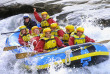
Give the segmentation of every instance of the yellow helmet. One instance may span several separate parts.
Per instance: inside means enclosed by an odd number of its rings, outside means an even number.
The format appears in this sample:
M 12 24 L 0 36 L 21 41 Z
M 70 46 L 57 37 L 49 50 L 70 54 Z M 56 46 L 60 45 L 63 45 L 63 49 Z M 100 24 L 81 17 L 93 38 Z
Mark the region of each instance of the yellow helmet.
M 24 26 L 20 26 L 19 28 L 20 30 L 25 29 L 26 29 L 26 26 L 22 25 Z
M 57 27 L 57 23 L 52 23 L 50 27 Z
M 68 32 L 73 32 L 74 30 L 74 26 L 72 25 L 68 25 L 64 28 L 70 31 Z
M 84 28 L 83 27 L 79 27 L 75 30 L 82 32 L 84 32 Z
M 51 32 L 51 29 L 49 28 L 46 28 L 42 31 L 44 32 L 42 33 Z
M 34 29 L 40 29 L 36 26 L 33 26 L 31 29 L 32 33 Z
M 43 12 L 41 13 L 42 17 L 43 15 L 47 15 L 49 13 L 45 12 Z

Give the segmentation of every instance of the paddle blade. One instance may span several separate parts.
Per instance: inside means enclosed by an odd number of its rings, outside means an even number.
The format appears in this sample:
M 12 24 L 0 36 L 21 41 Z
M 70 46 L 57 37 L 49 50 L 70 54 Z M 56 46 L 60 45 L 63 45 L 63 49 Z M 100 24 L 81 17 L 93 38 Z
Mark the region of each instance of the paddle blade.
M 12 46 L 8 47 L 4 47 L 3 51 L 6 51 L 16 49 L 19 47 L 25 47 L 25 46 Z M 28 47 L 30 47 L 30 45 L 26 45 L 27 48 Z
M 105 41 L 95 42 L 98 43 L 108 43 L 110 40 L 103 40 Z
M 16 59 L 21 59 L 29 57 L 34 55 L 38 53 L 32 52 L 28 52 L 30 53 L 24 53 L 16 54 Z
M 9 47 L 4 47 L 3 51 L 14 50 L 12 49 L 17 49 L 18 46 L 11 46 Z

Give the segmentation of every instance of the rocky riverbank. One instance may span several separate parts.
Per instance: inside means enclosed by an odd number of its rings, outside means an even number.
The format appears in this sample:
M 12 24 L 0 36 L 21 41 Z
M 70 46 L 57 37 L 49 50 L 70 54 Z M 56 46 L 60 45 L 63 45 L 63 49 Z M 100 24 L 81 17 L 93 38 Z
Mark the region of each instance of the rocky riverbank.
M 2 1 L 0 4 L 0 18 L 4 18 L 14 15 L 26 13 L 33 13 L 33 8 L 35 7 L 37 10 L 37 12 L 47 11 L 49 14 L 50 15 L 54 15 L 56 18 L 58 22 L 62 22 L 66 24 L 80 25 L 83 22 L 81 21 L 86 21 L 83 19 L 90 17 L 95 19 L 90 21 L 92 21 L 96 23 L 93 25 L 101 24 L 105 27 L 110 26 L 109 21 L 110 23 L 110 13 L 109 15 L 110 8 L 110 4 L 109 6 L 110 1 L 108 0 L 44 0 L 46 1 L 42 0 L 41 1 L 39 0 L 38 1 L 34 0 L 30 1 L 26 0 L 20 1 L 22 0 L 12 0 L 10 1 L 6 0 L 6 1 L 4 0 L 4 4 Z M 99 16 L 97 15 L 100 14 Z M 103 16 L 100 16 L 101 15 Z

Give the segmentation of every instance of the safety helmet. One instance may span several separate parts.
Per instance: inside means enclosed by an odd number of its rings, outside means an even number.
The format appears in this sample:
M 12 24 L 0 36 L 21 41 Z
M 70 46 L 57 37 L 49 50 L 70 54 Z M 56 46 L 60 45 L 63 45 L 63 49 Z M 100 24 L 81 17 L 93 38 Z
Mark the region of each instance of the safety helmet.
M 29 18 L 30 17 L 29 14 L 24 14 L 23 16 L 24 20 L 25 18 Z
M 68 25 L 64 28 L 70 31 L 68 32 L 73 32 L 74 30 L 74 26 L 72 25 Z
M 45 12 L 43 12 L 41 13 L 42 17 L 43 15 L 47 15 L 49 13 Z
M 33 26 L 31 29 L 32 32 L 34 29 L 40 29 L 36 26 Z
M 57 27 L 57 23 L 53 23 L 49 26 L 52 27 Z
M 22 25 L 24 26 L 20 26 L 19 28 L 20 30 L 25 29 L 26 29 L 26 26 Z
M 83 27 L 79 27 L 75 30 L 82 32 L 84 32 L 84 28 Z
M 51 32 L 51 29 L 49 28 L 46 28 L 42 31 L 44 32 L 42 33 Z

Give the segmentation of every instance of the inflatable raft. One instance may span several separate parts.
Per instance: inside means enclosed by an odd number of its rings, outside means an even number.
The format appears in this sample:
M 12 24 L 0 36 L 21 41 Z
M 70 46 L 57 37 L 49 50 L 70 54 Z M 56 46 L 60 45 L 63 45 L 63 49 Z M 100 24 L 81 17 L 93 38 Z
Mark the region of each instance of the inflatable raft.
M 95 43 L 86 43 L 78 45 L 77 45 L 65 47 L 66 48 L 62 48 L 58 50 L 47 53 L 38 54 L 28 58 L 25 58 L 23 59 L 24 61 L 25 68 L 30 69 L 31 69 L 32 65 L 33 66 L 38 69 L 44 69 L 48 68 L 54 64 L 56 66 L 62 64 L 69 67 L 81 67 L 88 66 L 93 64 L 97 64 L 107 60 L 109 57 L 109 52 L 107 48 L 103 45 Z M 18 41 L 19 32 L 15 33 L 14 33 L 9 36 L 6 41 L 6 46 L 15 46 L 20 45 Z M 13 50 L 12 51 L 12 52 L 17 53 L 22 53 L 22 51 L 27 51 L 25 50 L 23 50 L 15 49 Z M 16 29 L 16 31 L 19 31 L 19 29 Z M 25 46 L 24 49 L 26 49 Z

